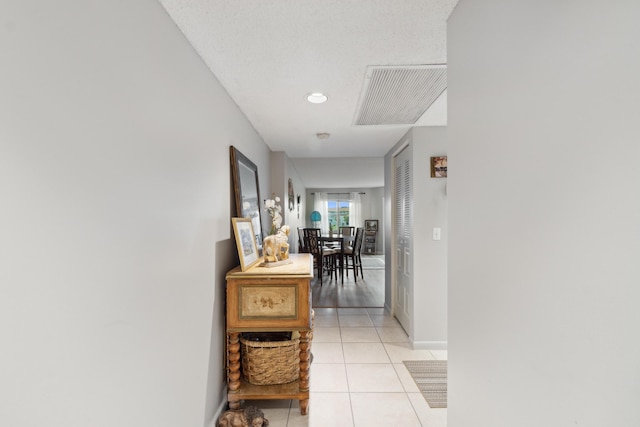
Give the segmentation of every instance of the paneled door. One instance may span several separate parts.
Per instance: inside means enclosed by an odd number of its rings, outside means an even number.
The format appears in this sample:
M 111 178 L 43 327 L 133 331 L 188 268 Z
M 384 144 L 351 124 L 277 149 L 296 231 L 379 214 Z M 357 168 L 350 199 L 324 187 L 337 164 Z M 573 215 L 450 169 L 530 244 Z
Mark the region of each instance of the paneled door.
M 395 286 L 394 299 L 394 314 L 407 333 L 412 337 L 412 323 L 413 315 L 412 311 L 413 291 L 412 268 L 412 177 L 411 147 L 407 145 L 399 154 L 394 157 L 394 220 L 395 254 L 394 282 Z

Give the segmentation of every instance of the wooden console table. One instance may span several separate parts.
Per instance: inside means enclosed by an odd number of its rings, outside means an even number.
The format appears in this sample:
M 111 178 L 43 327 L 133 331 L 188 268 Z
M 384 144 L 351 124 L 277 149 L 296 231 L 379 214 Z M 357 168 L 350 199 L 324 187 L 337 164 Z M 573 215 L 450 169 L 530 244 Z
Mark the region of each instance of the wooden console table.
M 228 393 L 227 397 L 230 409 L 239 409 L 241 400 L 272 399 L 299 399 L 301 415 L 307 415 L 309 399 L 310 337 L 312 327 L 310 282 L 313 277 L 313 257 L 309 254 L 290 254 L 293 263 L 271 268 L 262 267 L 258 264 L 243 272 L 238 266 L 226 274 L 227 285 L 226 294 L 227 378 Z M 241 378 L 241 360 L 239 336 L 241 332 L 263 332 L 296 331 L 300 332 L 300 372 L 299 379 L 291 383 L 276 385 L 253 385 Z

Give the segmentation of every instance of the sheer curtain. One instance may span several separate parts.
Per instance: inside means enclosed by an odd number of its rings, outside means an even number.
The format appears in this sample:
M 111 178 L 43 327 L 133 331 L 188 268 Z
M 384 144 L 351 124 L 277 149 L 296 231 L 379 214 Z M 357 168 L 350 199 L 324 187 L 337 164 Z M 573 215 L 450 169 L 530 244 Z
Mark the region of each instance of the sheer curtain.
M 314 210 L 319 212 L 321 216 L 320 227 L 322 233 L 328 233 L 328 194 L 324 192 L 315 192 L 314 199 Z M 315 224 L 312 225 L 315 227 Z
M 362 211 L 361 194 L 358 192 L 351 192 L 350 195 L 349 221 L 349 226 L 361 227 L 363 226 Z

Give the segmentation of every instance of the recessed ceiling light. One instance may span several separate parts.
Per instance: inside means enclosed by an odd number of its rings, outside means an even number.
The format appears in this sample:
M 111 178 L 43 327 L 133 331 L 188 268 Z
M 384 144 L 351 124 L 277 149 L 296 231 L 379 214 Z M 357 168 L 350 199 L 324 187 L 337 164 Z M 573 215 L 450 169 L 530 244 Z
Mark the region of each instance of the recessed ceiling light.
M 316 92 L 308 94 L 306 96 L 307 101 L 314 104 L 320 104 L 325 102 L 329 99 L 328 98 L 325 94 L 319 92 Z
M 316 134 L 317 138 L 321 140 L 325 140 L 329 138 L 330 137 L 330 133 L 322 132 L 324 133 L 318 133 Z

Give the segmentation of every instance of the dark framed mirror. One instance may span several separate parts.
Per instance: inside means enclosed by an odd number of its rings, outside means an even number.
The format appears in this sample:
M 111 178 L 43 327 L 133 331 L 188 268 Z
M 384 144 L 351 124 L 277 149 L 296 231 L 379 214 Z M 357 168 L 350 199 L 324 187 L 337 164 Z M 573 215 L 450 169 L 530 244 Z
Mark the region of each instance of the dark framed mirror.
M 241 218 L 250 218 L 252 222 L 258 248 L 262 248 L 263 237 L 261 221 L 261 211 L 259 185 L 257 166 L 250 160 L 233 146 L 230 146 L 230 150 L 231 166 L 236 208 L 236 215 Z

